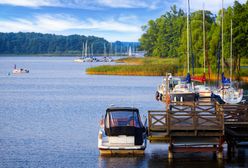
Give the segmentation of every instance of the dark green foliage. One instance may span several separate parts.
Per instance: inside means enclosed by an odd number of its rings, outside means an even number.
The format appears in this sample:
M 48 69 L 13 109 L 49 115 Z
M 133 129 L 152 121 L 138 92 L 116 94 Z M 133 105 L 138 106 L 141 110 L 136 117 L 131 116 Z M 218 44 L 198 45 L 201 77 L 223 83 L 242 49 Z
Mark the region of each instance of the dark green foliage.
M 66 36 L 49 34 L 33 33 L 24 33 L 20 32 L 18 33 L 0 33 L 0 54 L 81 54 L 82 50 L 83 43 L 85 43 L 87 39 L 89 45 L 93 42 L 97 45 L 94 46 L 95 51 L 93 52 L 98 53 L 102 53 L 103 51 L 102 47 L 99 45 L 103 46 L 103 43 L 108 43 L 107 41 L 102 38 L 95 37 L 91 36 L 87 37 L 86 36 L 74 35 Z
M 92 47 L 95 55 L 102 55 L 104 52 L 104 43 L 106 47 L 106 54 L 112 54 L 115 52 L 121 53 L 119 52 L 127 53 L 129 46 L 136 47 L 136 49 L 139 45 L 139 43 L 126 42 L 122 42 L 118 41 L 114 43 L 111 43 L 102 38 L 92 36 L 74 35 L 65 36 L 59 35 L 50 34 L 32 33 L 24 33 L 21 32 L 17 33 L 0 33 L 0 54 L 61 54 L 66 55 L 64 54 L 75 55 L 82 55 L 83 44 L 87 41 L 88 47 L 88 54 L 90 54 Z
M 172 6 L 170 11 L 155 20 L 150 20 L 147 25 L 142 27 L 144 33 L 139 40 L 141 44 L 142 49 L 146 50 L 146 56 L 167 58 L 170 57 L 175 57 L 180 58 L 180 63 L 179 67 L 186 69 L 187 65 L 187 47 L 186 42 L 187 38 L 186 33 L 186 14 L 181 9 L 177 10 L 176 6 Z M 234 1 L 234 6 L 224 9 L 224 48 L 225 70 L 226 74 L 229 74 L 230 68 L 230 59 L 231 19 L 233 22 L 233 69 L 237 76 L 239 74 L 241 62 L 241 58 L 247 58 L 248 44 L 248 0 L 245 4 L 241 4 L 237 1 Z M 217 72 L 217 55 L 221 53 L 221 10 L 216 17 L 209 11 L 205 11 L 206 48 L 206 68 L 210 67 L 210 72 Z M 203 68 L 203 43 L 202 10 L 196 11 L 190 14 L 190 31 L 191 37 L 190 41 L 191 45 L 190 55 L 194 55 L 194 68 Z M 192 66 L 190 62 L 190 66 L 192 70 Z
M 180 43 L 180 38 L 182 29 L 185 22 L 184 21 L 185 15 L 183 11 L 181 9 L 177 10 L 175 5 L 171 7 L 171 11 L 163 15 L 159 18 L 154 21 L 150 20 L 147 25 L 143 26 L 142 28 L 145 32 L 139 40 L 140 40 L 141 44 L 141 48 L 147 51 L 146 55 L 150 56 L 163 57 L 177 57 L 178 55 L 177 48 L 179 47 Z

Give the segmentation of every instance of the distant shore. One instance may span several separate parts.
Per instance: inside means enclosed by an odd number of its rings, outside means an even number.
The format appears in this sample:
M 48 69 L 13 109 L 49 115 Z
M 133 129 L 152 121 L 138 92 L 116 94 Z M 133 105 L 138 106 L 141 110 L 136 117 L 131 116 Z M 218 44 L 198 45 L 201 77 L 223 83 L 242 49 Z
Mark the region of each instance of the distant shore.
M 45 57 L 82 57 L 82 55 L 78 54 L 19 54 L 21 55 L 15 54 L 0 54 L 0 57 L 38 57 L 36 56 L 40 57 L 44 56 Z M 112 57 L 121 57 L 123 56 L 124 57 L 128 55 L 109 55 Z M 103 57 L 107 55 L 96 54 L 98 55 L 94 55 L 94 57 Z

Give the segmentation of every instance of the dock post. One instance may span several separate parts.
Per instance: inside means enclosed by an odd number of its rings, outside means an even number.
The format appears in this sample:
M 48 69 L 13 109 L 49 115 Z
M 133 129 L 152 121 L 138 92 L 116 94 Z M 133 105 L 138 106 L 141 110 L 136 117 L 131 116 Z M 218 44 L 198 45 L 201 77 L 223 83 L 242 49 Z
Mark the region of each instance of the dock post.
M 223 145 L 224 141 L 223 137 L 220 137 L 220 139 L 217 151 L 217 159 L 223 159 Z
M 171 142 L 170 143 L 168 149 L 168 159 L 173 159 L 173 146 Z
M 223 159 L 223 149 L 219 150 L 218 149 L 217 155 L 217 159 Z

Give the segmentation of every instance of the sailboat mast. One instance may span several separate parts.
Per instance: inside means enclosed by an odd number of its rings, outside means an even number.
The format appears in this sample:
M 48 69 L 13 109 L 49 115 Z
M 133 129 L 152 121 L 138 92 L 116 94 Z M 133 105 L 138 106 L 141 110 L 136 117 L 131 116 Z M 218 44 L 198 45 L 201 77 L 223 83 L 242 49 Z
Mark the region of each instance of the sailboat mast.
M 86 58 L 88 55 L 88 50 L 87 52 L 88 46 L 87 45 L 87 41 L 86 39 L 85 48 L 85 54 Z
M 224 14 L 223 1 L 225 0 L 222 0 L 222 37 L 221 35 L 222 39 L 222 42 L 221 40 L 222 46 L 222 62 L 221 60 L 222 64 L 222 73 L 224 73 L 224 44 L 223 46 L 224 42 L 224 36 L 223 38 L 224 30 L 223 26 L 224 18 Z
M 106 55 L 106 47 L 104 42 L 104 58 Z
M 233 39 L 232 40 L 233 30 L 232 29 L 233 23 L 231 18 L 231 35 L 230 48 L 230 82 L 232 79 L 232 49 L 233 51 L 232 47 Z
M 82 57 L 85 56 L 84 53 L 84 44 L 83 42 L 82 49 Z
M 205 38 L 205 15 L 204 2 L 203 4 L 203 49 L 204 63 L 204 72 L 205 74 L 206 64 L 206 53 Z
M 94 43 L 93 42 L 91 45 L 91 53 L 93 57 L 94 55 L 93 47 Z
M 189 59 L 190 55 L 189 40 L 189 0 L 187 0 L 187 68 L 188 74 L 190 72 L 189 69 Z

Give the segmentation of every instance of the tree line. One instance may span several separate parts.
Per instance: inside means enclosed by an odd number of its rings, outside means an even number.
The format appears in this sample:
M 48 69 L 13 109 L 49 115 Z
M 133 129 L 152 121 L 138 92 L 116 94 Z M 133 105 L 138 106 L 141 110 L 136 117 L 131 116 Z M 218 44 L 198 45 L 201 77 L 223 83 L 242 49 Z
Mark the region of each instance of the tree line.
M 240 64 L 241 58 L 247 58 L 248 44 L 248 0 L 245 4 L 241 4 L 237 1 L 235 1 L 233 7 L 230 6 L 226 9 L 224 9 L 224 20 L 223 25 L 224 33 L 223 37 L 224 43 L 224 51 L 221 50 L 221 9 L 216 16 L 210 11 L 205 11 L 205 34 L 206 62 L 207 66 L 211 72 L 216 72 L 219 65 L 218 59 L 223 51 L 224 55 L 224 62 L 226 69 L 230 69 L 231 23 L 232 22 L 232 42 L 233 68 L 236 73 L 239 73 L 240 69 Z M 150 20 L 147 25 L 141 26 L 144 32 L 140 39 L 141 49 L 146 50 L 146 56 L 166 58 L 179 58 L 181 63 L 179 66 L 185 69 L 187 66 L 187 29 L 186 25 L 187 14 L 182 9 L 178 9 L 174 4 L 170 10 L 160 17 L 154 20 Z M 199 10 L 190 14 L 190 53 L 191 71 L 193 67 L 198 68 L 202 68 L 204 63 L 203 52 L 203 11 Z
M 88 55 L 94 54 L 95 55 L 111 54 L 112 55 L 116 53 L 126 53 L 131 46 L 134 51 L 135 46 L 137 49 L 140 43 L 127 42 L 123 42 L 117 41 L 113 43 L 109 42 L 103 38 L 93 36 L 75 35 L 64 36 L 62 35 L 46 34 L 30 32 L 26 33 L 20 32 L 18 33 L 0 33 L 0 54 L 4 55 L 5 54 L 14 54 L 16 55 L 33 54 L 70 55 L 84 55 L 86 48 L 86 41 L 87 43 L 87 51 Z

